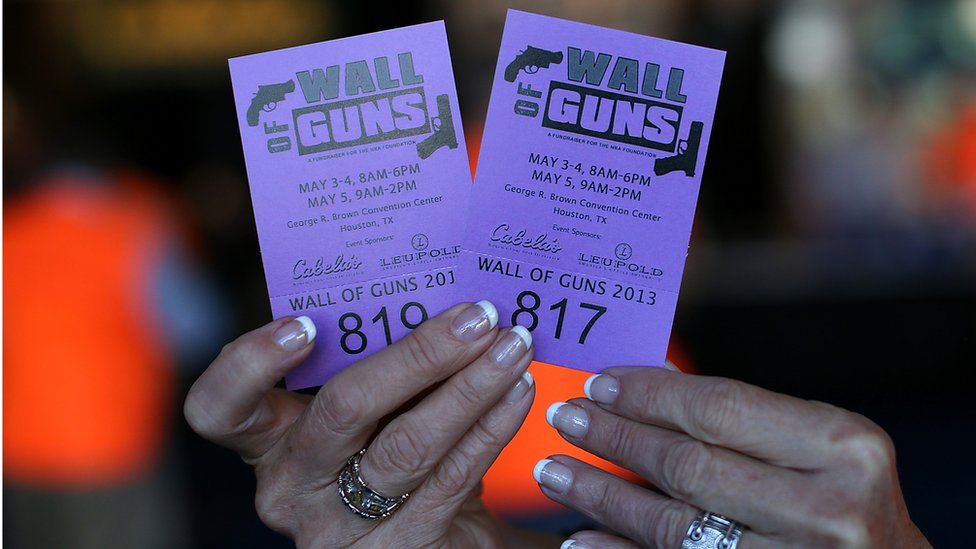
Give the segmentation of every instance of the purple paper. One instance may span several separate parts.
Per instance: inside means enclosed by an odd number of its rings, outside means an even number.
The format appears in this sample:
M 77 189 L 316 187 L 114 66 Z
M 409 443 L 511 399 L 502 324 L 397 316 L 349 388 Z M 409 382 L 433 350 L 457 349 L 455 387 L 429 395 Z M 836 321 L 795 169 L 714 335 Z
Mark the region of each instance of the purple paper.
M 724 61 L 724 52 L 512 10 L 508 14 L 499 54 L 459 266 L 459 297 L 492 300 L 505 322 L 519 323 L 533 331 L 537 360 L 594 372 L 612 365 L 664 365 Z
M 319 385 L 342 368 L 380 349 L 449 306 L 453 297 L 463 209 L 472 185 L 443 21 L 409 27 L 231 59 L 230 67 L 249 181 L 273 316 L 308 315 L 318 327 L 317 345 L 309 359 L 285 380 L 290 390 Z

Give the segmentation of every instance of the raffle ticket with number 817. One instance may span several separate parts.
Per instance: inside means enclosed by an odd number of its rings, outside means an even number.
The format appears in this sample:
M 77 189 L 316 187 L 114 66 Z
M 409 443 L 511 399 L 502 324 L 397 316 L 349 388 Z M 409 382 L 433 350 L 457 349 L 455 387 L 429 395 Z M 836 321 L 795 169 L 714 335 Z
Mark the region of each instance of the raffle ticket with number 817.
M 458 297 L 492 300 L 505 322 L 518 323 L 532 330 L 537 360 L 594 372 L 612 365 L 663 365 L 678 295 L 725 56 L 720 51 L 511 10 L 508 15 L 500 49 L 459 265 Z

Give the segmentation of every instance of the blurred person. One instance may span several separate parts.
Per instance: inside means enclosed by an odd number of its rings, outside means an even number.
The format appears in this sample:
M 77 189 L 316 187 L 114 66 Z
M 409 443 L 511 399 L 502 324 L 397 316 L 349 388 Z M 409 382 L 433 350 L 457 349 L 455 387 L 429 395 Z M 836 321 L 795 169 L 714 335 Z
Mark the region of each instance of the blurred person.
M 313 397 L 276 388 L 280 380 L 304 360 L 314 346 L 317 329 L 308 317 L 278 319 L 229 343 L 189 391 L 183 410 L 188 422 L 201 435 L 235 451 L 254 468 L 257 478 L 256 508 L 264 523 L 304 547 L 554 547 L 556 540 L 507 526 L 488 512 L 481 497 L 481 478 L 525 420 L 536 393 L 534 378 L 526 372 L 534 351 L 530 332 L 519 325 L 499 330 L 496 307 L 485 301 L 459 304 L 421 325 L 403 339 L 337 373 Z M 554 403 L 547 411 L 547 421 L 570 443 L 635 472 L 651 484 L 650 490 L 565 455 L 542 458 L 530 472 L 547 497 L 579 511 L 625 537 L 590 531 L 576 533 L 563 548 L 630 547 L 735 547 L 741 538 L 743 547 L 928 547 L 928 543 L 909 517 L 900 489 L 892 443 L 882 429 L 863 417 L 826 404 L 798 399 L 732 380 L 685 374 L 670 365 L 666 368 L 610 368 L 589 378 L 582 388 L 587 397 Z
M 790 0 L 777 9 L 776 20 L 767 53 L 783 99 L 779 103 L 786 137 L 792 141 L 787 182 L 792 216 L 806 235 L 888 234 L 895 229 L 915 234 L 936 233 L 946 227 L 968 225 L 976 198 L 974 148 L 973 55 L 976 50 L 972 2 L 867 2 L 860 6 Z
M 5 89 L 5 105 L 14 106 L 16 116 L 5 119 L 4 137 L 5 173 L 3 230 L 4 268 L 3 406 L 5 535 L 11 547 L 42 548 L 182 547 L 185 525 L 178 506 L 178 480 L 164 462 L 175 396 L 175 365 L 211 351 L 209 340 L 220 335 L 213 313 L 217 308 L 200 275 L 182 253 L 179 219 L 158 182 L 133 170 L 101 170 L 86 162 L 55 165 L 58 151 L 45 147 L 28 128 L 31 118 Z
M 907 178 L 910 171 L 909 140 L 905 138 L 904 123 L 888 96 L 882 96 L 859 62 L 857 36 L 859 28 L 854 8 L 791 0 L 780 9 L 770 40 L 769 57 L 784 98 L 782 106 L 789 136 L 794 142 L 786 181 L 792 220 L 800 225 L 801 232 L 808 235 L 838 235 L 882 232 L 910 221 L 911 189 L 915 183 Z

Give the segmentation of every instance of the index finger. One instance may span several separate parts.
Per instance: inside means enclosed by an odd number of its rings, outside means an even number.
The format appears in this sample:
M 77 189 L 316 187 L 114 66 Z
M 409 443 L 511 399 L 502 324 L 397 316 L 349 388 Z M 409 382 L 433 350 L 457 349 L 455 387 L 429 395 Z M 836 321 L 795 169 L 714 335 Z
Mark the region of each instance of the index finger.
M 651 367 L 614 367 L 589 378 L 584 387 L 585 395 L 605 409 L 636 421 L 681 431 L 701 441 L 735 450 L 775 465 L 804 469 L 815 468 L 831 445 L 831 440 L 837 428 L 837 413 L 828 405 L 783 395 L 731 379 L 693 375 Z

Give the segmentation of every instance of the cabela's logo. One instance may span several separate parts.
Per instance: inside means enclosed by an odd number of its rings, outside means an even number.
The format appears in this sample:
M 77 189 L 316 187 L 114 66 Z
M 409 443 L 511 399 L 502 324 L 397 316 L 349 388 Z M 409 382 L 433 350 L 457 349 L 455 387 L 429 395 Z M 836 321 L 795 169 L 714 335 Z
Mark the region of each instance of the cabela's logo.
M 533 250 L 546 253 L 555 254 L 559 253 L 563 249 L 556 238 L 550 238 L 548 233 L 543 233 L 534 235 L 530 235 L 526 229 L 514 229 L 507 223 L 502 223 L 494 228 L 491 233 L 490 238 L 491 242 L 509 247 L 526 250 Z
M 322 276 L 337 274 L 356 270 L 362 267 L 363 262 L 354 255 L 347 258 L 341 254 L 327 263 L 324 257 L 320 257 L 311 262 L 304 258 L 300 258 L 295 264 L 292 271 L 293 280 L 301 280 L 315 278 Z

